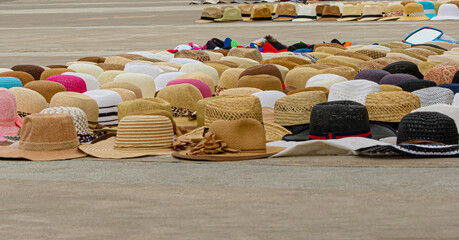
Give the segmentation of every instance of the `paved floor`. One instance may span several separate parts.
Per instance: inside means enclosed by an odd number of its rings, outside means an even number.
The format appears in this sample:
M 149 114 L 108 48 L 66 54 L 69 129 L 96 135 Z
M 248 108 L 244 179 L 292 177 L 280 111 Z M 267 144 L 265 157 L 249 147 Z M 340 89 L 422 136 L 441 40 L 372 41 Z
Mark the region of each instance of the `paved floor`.
M 184 162 L 169 158 L 143 158 L 126 161 L 97 161 L 91 158 L 52 162 L 0 161 L 0 239 L 433 239 L 459 239 L 459 159 L 369 159 L 350 157 L 309 157 L 269 159 L 231 163 Z M 212 37 L 232 37 L 243 43 L 271 34 L 286 44 L 301 40 L 314 43 L 335 38 L 367 43 L 400 40 L 410 31 L 425 25 L 442 28 L 449 35 L 459 38 L 458 22 L 383 23 L 252 23 L 194 24 L 204 6 L 189 6 L 186 0 L 130 1 L 110 0 L 33 0 L 11 1 L 0 0 L 0 68 L 22 63 L 43 64 L 56 64 L 74 60 L 80 56 L 98 55 L 102 56 L 134 50 L 163 49 L 191 41 L 202 43 Z

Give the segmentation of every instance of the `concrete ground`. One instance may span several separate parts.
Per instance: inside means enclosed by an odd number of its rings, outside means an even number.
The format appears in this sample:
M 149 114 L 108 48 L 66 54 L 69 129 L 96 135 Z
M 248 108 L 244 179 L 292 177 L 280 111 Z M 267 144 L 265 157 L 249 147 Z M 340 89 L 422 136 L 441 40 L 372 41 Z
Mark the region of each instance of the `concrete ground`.
M 282 158 L 226 163 L 190 162 L 167 157 L 123 160 L 99 160 L 92 158 L 52 162 L 0 161 L 0 239 L 459 239 L 459 159 L 376 159 L 331 156 L 323 157 Z M 80 57 L 98 55 L 103 56 L 136 50 L 164 49 L 192 41 L 202 44 L 211 37 L 231 37 L 243 43 L 271 34 L 287 45 L 300 40 L 312 43 L 330 40 L 334 38 L 366 43 L 400 40 L 410 31 L 425 25 L 441 28 L 449 35 L 459 39 L 458 22 L 372 23 L 251 23 L 194 24 L 204 6 L 189 6 L 187 0 L 156 1 L 84 0 L 33 0 L 11 1 L 0 0 L 0 67 L 10 67 L 16 64 L 60 64 Z

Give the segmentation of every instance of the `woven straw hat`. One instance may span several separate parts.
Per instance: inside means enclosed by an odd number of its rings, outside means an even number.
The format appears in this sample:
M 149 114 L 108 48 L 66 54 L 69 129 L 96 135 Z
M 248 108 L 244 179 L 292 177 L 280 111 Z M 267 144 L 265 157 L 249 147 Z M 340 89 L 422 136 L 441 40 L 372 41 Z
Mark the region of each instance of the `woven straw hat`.
M 50 77 L 55 75 L 59 75 L 66 72 L 75 72 L 74 70 L 63 68 L 55 68 L 51 69 L 48 69 L 43 71 L 41 74 L 39 79 L 41 80 L 45 80 Z
M 357 52 L 366 55 L 374 59 L 376 59 L 384 57 L 387 55 L 387 52 L 379 50 L 380 49 L 359 49 L 355 51 Z
M 354 21 L 360 18 L 362 14 L 362 10 L 361 10 L 360 6 L 356 5 L 347 5 L 343 7 L 343 10 L 341 18 L 337 19 L 337 21 Z
M 105 90 L 93 90 L 85 92 L 84 94 L 94 99 L 97 103 L 99 108 L 99 112 L 98 123 L 105 126 L 114 126 L 118 124 L 118 110 L 117 106 L 123 101 L 121 97 L 117 92 L 103 89 Z
M 130 60 L 130 59 L 118 56 L 109 56 L 111 57 L 106 57 L 104 64 L 110 64 L 119 65 L 123 66 L 123 70 L 124 69 L 124 65 L 135 60 Z
M 94 144 L 80 146 L 80 150 L 94 157 L 110 159 L 119 159 L 145 156 L 164 155 L 168 155 L 172 153 L 172 144 L 174 136 L 174 132 L 171 120 L 165 116 L 151 115 L 132 115 L 123 118 L 118 126 L 117 135 L 106 140 L 101 141 Z
M 264 59 L 263 58 L 259 50 L 258 49 L 240 48 L 233 48 L 228 52 L 227 56 L 232 56 L 245 58 L 252 59 L 258 62 L 260 62 Z
M 296 94 L 296 93 L 308 91 L 320 91 L 324 92 L 327 98 L 328 98 L 329 91 L 330 90 L 324 87 L 305 87 L 307 88 L 303 88 L 290 91 L 286 94 L 289 95 Z
M 433 81 L 437 83 L 437 85 L 443 84 L 447 84 L 452 83 L 453 78 L 455 74 L 459 69 L 458 67 L 448 66 L 437 66 L 432 68 L 427 71 L 424 77 L 425 80 L 428 80 Z
M 297 15 L 296 8 L 295 4 L 291 3 L 280 3 L 277 5 L 276 12 L 277 17 L 275 17 L 274 16 L 273 21 L 290 21 L 295 18 L 296 18 Z
M 381 70 L 385 68 L 384 67 L 392 63 L 399 61 L 398 59 L 383 57 L 384 58 L 380 58 L 368 61 L 363 62 L 358 65 L 359 70 L 361 71 L 367 69 L 377 69 Z
M 196 105 L 199 100 L 203 98 L 198 88 L 190 84 L 180 84 L 168 86 L 159 91 L 157 97 L 165 100 L 171 104 L 173 117 L 179 126 L 194 126 L 197 124 L 196 119 Z
M 447 51 L 442 55 L 436 55 L 430 56 L 428 57 L 428 61 L 435 61 L 440 62 L 443 64 L 448 64 L 454 66 L 458 66 L 459 64 L 459 57 L 456 55 L 452 55 L 454 54 L 447 55 L 448 51 Z
M 162 110 L 166 111 L 172 115 L 171 105 L 167 101 L 160 98 L 143 98 L 141 99 L 137 99 L 123 102 L 118 105 L 118 121 L 121 121 L 125 116 L 132 115 L 132 113 L 148 111 L 157 110 Z
M 156 92 L 154 79 L 150 76 L 145 74 L 137 73 L 124 73 L 115 77 L 114 82 L 127 82 L 132 84 L 136 86 L 141 89 L 143 98 L 144 97 L 154 97 Z
M 99 83 L 97 79 L 91 75 L 83 73 L 67 72 L 66 72 L 61 75 L 67 75 L 79 77 L 79 78 L 83 79 L 86 85 L 86 87 L 88 91 L 92 90 L 96 90 L 100 88 Z
M 207 84 L 209 87 L 211 91 L 212 96 L 213 95 L 215 94 L 215 90 L 214 83 L 211 77 L 205 73 L 199 72 L 196 72 L 192 73 L 187 73 L 175 78 L 176 80 L 179 79 L 196 79 L 201 81 Z
M 25 118 L 21 129 L 19 145 L 14 144 L 9 146 L 0 147 L 0 158 L 15 159 L 24 159 L 36 161 L 45 161 L 71 159 L 79 158 L 87 155 L 78 150 L 79 141 L 77 136 L 72 117 L 67 114 L 34 114 Z
M 379 5 L 365 5 L 363 8 L 362 14 L 362 18 L 357 21 L 375 21 L 383 17 L 382 10 Z
M 156 66 L 146 63 L 131 62 L 126 64 L 124 70 L 125 72 L 134 73 L 139 73 L 146 74 L 150 76 L 154 79 L 155 78 L 160 74 L 164 72 L 162 69 Z
M 297 89 L 300 89 L 305 87 L 306 83 L 310 77 L 320 74 L 320 70 L 315 69 L 311 68 L 295 68 L 288 72 L 288 73 L 285 79 L 285 86 L 291 86 Z
M 282 60 L 289 61 L 294 63 L 298 65 L 307 65 L 311 64 L 311 61 L 308 59 L 304 58 L 300 56 L 294 55 L 290 56 L 277 56 L 271 59 L 272 60 L 277 60 L 275 61 Z
M 174 58 L 181 58 L 192 59 L 201 62 L 205 62 L 210 61 L 210 57 L 209 56 L 206 52 L 193 50 L 181 50 L 174 55 Z
M 1 105 L 0 118 L 0 141 L 4 141 L 7 140 L 1 135 L 12 136 L 17 136 L 20 126 L 21 128 L 22 118 L 18 117 L 17 112 L 15 96 L 8 90 L 0 87 L 0 101 Z
M 322 12 L 321 18 L 316 21 L 336 21 L 339 17 L 340 19 L 341 14 L 340 10 L 338 6 L 325 6 Z
M 421 61 L 427 61 L 427 58 L 421 55 L 411 51 L 403 49 L 395 48 L 394 47 L 388 55 L 385 55 L 390 57 L 390 53 L 401 53 L 413 58 L 415 58 Z
M 218 98 L 206 104 L 205 121 L 205 126 L 210 126 L 211 123 L 216 120 L 233 120 L 246 118 L 250 118 L 255 119 L 261 123 L 263 122 L 261 104 L 258 98 L 254 96 L 226 96 L 228 97 Z
M 283 83 L 283 77 L 279 69 L 279 68 L 274 65 L 270 64 L 263 64 L 254 66 L 248 68 L 242 72 L 239 76 L 239 79 L 245 76 L 250 75 L 258 75 L 265 74 L 270 75 L 276 77 L 282 81 Z
M 38 113 L 42 110 L 47 107 L 47 103 L 45 98 L 37 92 L 27 88 L 14 87 L 10 89 L 9 89 L 14 95 L 16 100 L 17 110 L 19 116 L 24 117 L 33 113 Z
M 321 63 L 336 64 L 338 65 L 350 67 L 356 70 L 358 70 L 358 65 L 362 62 L 364 62 L 362 60 L 344 56 L 328 56 L 328 57 L 320 59 L 315 63 Z
M 84 57 L 77 60 L 78 61 L 85 61 L 97 63 L 103 63 L 105 62 L 105 58 L 103 57 L 93 56 L 89 56 L 91 57 Z
M 81 73 L 85 73 L 91 75 L 96 78 L 102 73 L 105 71 L 101 68 L 95 65 L 89 64 L 73 64 L 69 66 L 68 65 L 68 69 L 74 70 L 76 72 Z
M 109 82 L 103 85 L 102 85 L 100 89 L 107 89 L 120 88 L 129 90 L 133 92 L 136 96 L 136 98 L 142 98 L 142 92 L 140 88 L 133 84 L 128 82 Z
M 254 93 L 263 91 L 261 89 L 249 87 L 239 87 L 237 88 L 233 88 L 222 91 L 219 94 L 219 96 L 244 96 L 251 95 Z
M 364 105 L 365 104 L 366 96 L 370 93 L 376 92 L 380 92 L 380 86 L 376 83 L 371 81 L 365 80 L 354 80 L 350 81 L 346 81 L 337 83 L 331 86 L 329 92 L 328 101 L 351 100 L 360 103 Z
M 404 8 L 404 13 L 403 17 L 401 17 L 396 21 L 426 21 L 431 20 L 425 15 L 423 6 L 421 4 L 417 3 L 408 3 L 410 4 L 406 4 Z
M 394 49 L 394 48 L 405 49 L 412 47 L 411 45 L 401 42 L 390 42 L 386 43 L 382 43 L 378 45 L 380 46 L 387 47 L 387 48 Z
M 223 57 L 219 60 L 230 61 L 239 64 L 239 67 L 251 66 L 260 64 L 260 63 L 252 59 L 239 57 L 231 56 L 227 56 Z
M 438 54 L 432 51 L 426 49 L 416 48 L 406 48 L 406 50 L 417 53 L 418 54 L 427 58 L 432 55 L 438 55 Z
M 330 88 L 333 84 L 345 81 L 347 81 L 347 79 L 338 75 L 334 74 L 319 74 L 310 78 L 306 83 L 306 87 L 314 87 L 312 86 L 319 87 L 326 87 L 324 88 L 330 89 Z
M 34 77 L 35 80 L 39 80 L 41 75 L 41 74 L 45 69 L 39 66 L 35 65 L 16 65 L 12 67 L 11 70 L 16 71 L 21 71 L 26 72 L 30 74 Z
M 343 52 L 335 54 L 338 56 L 342 56 L 349 57 L 357 59 L 364 61 L 368 61 L 373 59 L 372 58 L 366 55 L 361 53 L 348 51 L 345 51 Z
M 213 67 L 203 64 L 192 63 L 188 63 L 183 65 L 179 72 L 188 73 L 192 73 L 201 72 L 207 74 L 212 80 L 214 84 L 214 85 L 218 85 L 219 77 L 217 70 L 216 71 Z
M 202 12 L 201 15 L 201 17 L 194 22 L 199 23 L 210 23 L 214 21 L 214 19 L 218 19 L 222 17 L 222 14 L 220 8 L 214 7 L 205 7 Z
M 238 82 L 238 87 L 250 87 L 257 88 L 263 90 L 273 90 L 282 91 L 282 83 L 280 79 L 276 77 L 271 75 L 262 74 L 260 75 L 247 75 L 240 78 Z
M 274 122 L 283 126 L 290 126 L 302 124 L 308 124 L 310 121 L 310 115 L 312 107 L 317 104 L 322 102 L 326 102 L 327 100 L 325 93 L 321 91 L 305 91 L 286 96 L 277 100 L 274 107 Z
M 215 61 L 219 61 L 224 55 L 221 53 L 209 51 L 205 52 L 209 55 L 210 61 L 206 61 L 206 63 L 209 62 Z
M 245 71 L 245 69 L 239 68 L 232 68 L 223 72 L 223 73 L 220 77 L 219 83 L 216 88 L 216 94 L 218 95 L 221 91 L 232 88 L 236 88 L 238 84 L 238 80 L 241 73 Z
M 166 85 L 168 86 L 182 84 L 190 84 L 198 88 L 203 98 L 210 97 L 212 96 L 211 90 L 209 86 L 205 83 L 199 80 L 195 79 L 176 79 L 171 81 Z
M 124 88 L 109 88 L 105 90 L 108 90 L 113 91 L 119 94 L 121 97 L 123 101 L 133 100 L 137 99 L 137 98 L 136 94 L 132 91 Z
M 414 94 L 407 92 L 389 91 L 391 92 L 383 92 L 371 93 L 367 95 L 365 106 L 366 106 L 368 111 L 370 120 L 374 121 L 391 122 L 400 122 L 403 116 L 409 113 L 413 110 L 421 107 L 420 101 L 418 96 Z
M 216 121 L 209 127 L 209 131 L 200 143 L 189 150 L 174 152 L 171 156 L 192 160 L 223 161 L 230 161 L 254 159 L 268 157 L 284 149 L 281 147 L 274 147 L 266 146 L 265 130 L 261 124 L 255 120 L 251 119 L 239 119 L 241 120 L 223 121 L 224 120 Z M 232 149 L 237 149 L 237 153 L 224 152 L 225 148 L 223 146 Z M 218 154 L 211 154 L 217 150 Z
M 271 10 L 268 6 L 264 5 L 254 5 L 257 7 L 253 7 L 250 14 L 250 18 L 246 18 L 243 20 L 247 22 L 260 21 L 271 21 L 272 19 Z
M 23 87 L 26 84 L 35 80 L 32 75 L 29 74 L 29 73 L 18 71 L 7 71 L 5 72 L 0 72 L 0 77 L 13 77 L 19 79 L 22 83 Z
M 107 83 L 112 82 L 115 78 L 117 76 L 126 72 L 122 71 L 120 71 L 124 68 L 124 67 L 119 70 L 110 70 L 103 72 L 105 73 L 100 74 L 98 78 L 97 79 L 99 83 L 100 87 L 101 86 Z
M 204 123 L 206 104 L 210 101 L 212 101 L 218 98 L 225 97 L 227 96 L 215 96 L 213 97 L 205 98 L 198 101 L 197 104 L 196 117 L 197 115 L 197 125 L 200 127 L 204 125 Z
M 92 98 L 83 94 L 74 92 L 59 92 L 52 97 L 49 107 L 77 107 L 81 109 L 85 112 L 88 119 L 90 129 L 94 129 L 96 127 L 99 115 L 99 108 L 97 102 Z
M 443 103 L 444 104 L 450 104 L 450 106 L 453 102 L 454 95 L 453 91 L 447 88 L 439 87 L 428 87 L 430 88 L 425 88 L 414 91 L 412 93 L 417 95 L 420 99 L 421 107 L 429 106 L 435 104 Z
M 221 76 L 222 73 L 226 70 L 230 68 L 230 67 L 227 66 L 222 64 L 216 63 L 207 63 L 207 62 L 204 64 L 210 66 L 216 70 L 219 76 Z
M 400 87 L 395 85 L 385 84 L 380 84 L 382 85 L 378 85 L 380 86 L 380 90 L 381 92 L 396 91 L 402 91 L 404 90 Z
M 41 80 L 37 80 L 39 81 L 35 81 L 27 83 L 24 87 L 33 90 L 37 92 L 45 98 L 46 102 L 50 102 L 52 97 L 56 94 L 60 92 L 64 92 L 66 91 L 65 87 L 61 84 L 56 82 Z

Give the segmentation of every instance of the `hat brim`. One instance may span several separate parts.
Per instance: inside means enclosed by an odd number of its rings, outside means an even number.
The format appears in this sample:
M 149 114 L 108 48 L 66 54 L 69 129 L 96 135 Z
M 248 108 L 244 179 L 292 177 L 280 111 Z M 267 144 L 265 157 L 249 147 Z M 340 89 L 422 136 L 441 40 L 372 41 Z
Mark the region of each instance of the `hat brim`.
M 291 20 L 293 21 L 291 22 L 307 22 L 316 21 L 316 19 L 302 18 L 296 18 Z
M 365 18 L 362 18 L 357 21 L 378 21 L 376 20 L 380 19 L 380 17 L 369 17 Z
M 408 16 L 404 16 L 400 18 L 396 21 L 429 21 L 430 19 L 428 17 L 424 16 L 410 17 Z
M 72 159 L 79 158 L 87 156 L 87 154 L 81 151 L 77 148 L 69 149 L 65 150 L 47 151 L 32 151 L 28 150 L 18 149 L 18 143 L 14 143 L 9 146 L 0 146 L 0 160 L 24 159 L 34 161 L 51 161 Z
M 236 161 L 256 159 L 269 157 L 275 154 L 280 152 L 286 148 L 283 147 L 271 146 L 267 146 L 265 152 L 245 152 L 243 151 L 239 153 L 226 153 L 222 154 L 200 155 L 186 155 L 191 151 L 189 150 L 172 152 L 172 156 L 177 158 L 190 160 L 207 161 Z
M 249 18 L 243 19 L 244 22 L 272 22 L 272 18 L 271 20 L 253 20 Z
M 93 144 L 85 145 L 80 145 L 79 148 L 80 150 L 89 155 L 97 158 L 112 159 L 135 158 L 135 157 L 152 156 L 169 155 L 173 152 L 173 148 L 155 149 L 142 149 L 124 150 L 114 149 L 116 137 L 111 137 L 107 139 Z
M 356 17 L 353 17 L 349 18 L 339 18 L 335 21 L 343 22 L 348 21 L 356 21 L 360 18 Z
M 434 16 L 436 17 L 432 17 L 431 20 L 459 20 L 459 17 L 449 16 Z
M 397 156 L 422 157 L 455 157 L 459 156 L 459 145 L 434 145 L 412 144 L 404 144 L 400 145 L 377 145 L 369 147 L 359 149 L 355 150 L 356 155 L 373 156 L 379 156 L 377 157 L 386 156 Z
M 338 21 L 336 20 L 340 18 L 335 17 L 337 18 L 333 17 L 331 18 L 321 18 L 316 21 Z
M 295 18 L 291 17 L 276 17 L 278 18 L 273 18 L 273 20 L 271 21 L 276 22 L 287 21 L 291 21 Z
M 236 20 L 229 19 L 225 19 L 221 18 L 223 19 L 214 19 L 214 21 L 219 22 L 234 22 L 243 21 L 242 17 L 241 19 L 234 19 Z
M 194 22 L 199 23 L 212 23 L 215 21 L 211 20 L 206 20 L 200 19 L 196 19 L 196 21 Z
M 402 16 L 395 16 L 393 17 L 384 17 L 377 20 L 378 21 L 394 21 L 400 18 Z

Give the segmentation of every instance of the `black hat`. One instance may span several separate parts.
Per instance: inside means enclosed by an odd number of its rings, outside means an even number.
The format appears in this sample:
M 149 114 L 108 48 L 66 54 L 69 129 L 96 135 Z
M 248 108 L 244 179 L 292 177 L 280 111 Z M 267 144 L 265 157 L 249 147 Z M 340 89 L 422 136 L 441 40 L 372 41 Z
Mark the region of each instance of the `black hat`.
M 390 64 L 381 69 L 387 71 L 393 74 L 398 73 L 403 73 L 410 74 L 420 79 L 423 79 L 423 75 L 422 74 L 419 70 L 416 64 L 406 61 L 399 61 Z
M 208 41 L 205 46 L 205 49 L 210 50 L 212 50 L 218 47 L 214 42 L 210 41 Z
M 457 71 L 454 76 L 452 80 L 452 83 L 459 83 L 459 71 Z
M 448 50 L 444 48 L 437 45 L 431 44 L 414 44 L 416 45 L 412 45 L 412 47 L 421 46 L 426 46 L 436 48 L 444 51 L 448 51 Z
M 275 48 L 279 51 L 280 50 L 287 49 L 288 47 L 284 45 L 271 36 L 269 35 L 268 34 L 265 38 L 267 41 L 268 42 Z
M 224 41 L 220 39 L 216 38 L 212 38 L 210 41 L 214 43 L 217 47 L 222 48 L 224 47 Z
M 304 49 L 308 48 L 308 45 L 303 43 L 296 43 L 288 47 L 288 51 L 292 52 L 298 49 Z
M 406 81 L 395 84 L 397 86 L 401 87 L 404 91 L 411 92 L 421 89 L 431 87 L 437 86 L 435 82 L 421 79 L 412 79 L 410 80 L 406 80 Z

